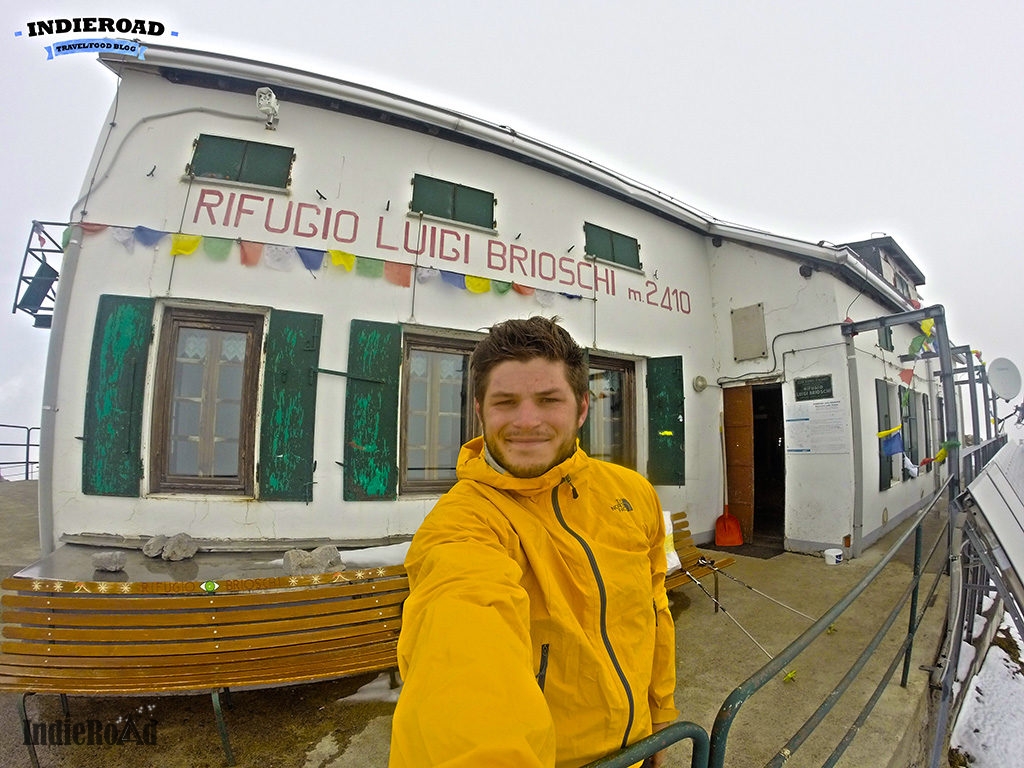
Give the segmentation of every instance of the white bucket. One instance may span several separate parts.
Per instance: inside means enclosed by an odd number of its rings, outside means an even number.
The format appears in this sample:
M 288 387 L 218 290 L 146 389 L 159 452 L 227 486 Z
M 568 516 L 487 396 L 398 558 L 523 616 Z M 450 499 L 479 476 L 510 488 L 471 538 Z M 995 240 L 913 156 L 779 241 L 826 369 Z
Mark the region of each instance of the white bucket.
M 843 560 L 843 549 L 833 548 L 824 550 L 824 556 L 826 564 L 833 565 L 841 564 Z

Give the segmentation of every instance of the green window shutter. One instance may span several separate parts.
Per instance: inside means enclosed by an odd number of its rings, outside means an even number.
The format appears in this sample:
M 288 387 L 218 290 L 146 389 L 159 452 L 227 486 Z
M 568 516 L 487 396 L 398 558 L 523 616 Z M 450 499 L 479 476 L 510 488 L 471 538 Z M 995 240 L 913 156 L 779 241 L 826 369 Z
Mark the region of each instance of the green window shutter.
M 87 384 L 84 430 L 82 487 L 85 494 L 139 497 L 142 472 L 141 445 L 141 422 L 149 344 L 151 340 L 154 302 L 151 298 L 103 295 L 99 299 Z
M 455 189 L 454 202 L 454 219 L 485 228 L 491 228 L 494 224 L 494 196 L 489 192 L 458 185 Z
M 585 253 L 607 261 L 613 261 L 613 249 L 611 231 L 589 223 L 584 223 L 585 243 Z
M 416 174 L 413 180 L 413 193 L 410 208 L 413 212 L 426 214 L 487 228 L 494 227 L 494 195 L 489 192 L 422 175 Z
M 353 320 L 351 326 L 346 392 L 346 406 L 344 432 L 344 501 L 397 499 L 398 461 L 398 405 L 402 350 L 401 326 L 394 324 Z
M 639 269 L 640 268 L 639 249 L 638 241 L 634 238 L 617 233 L 612 232 L 611 235 L 614 260 L 617 263 Z
M 265 344 L 266 351 L 261 414 L 258 481 L 260 498 L 266 500 L 295 501 L 311 501 L 315 463 L 313 455 L 317 377 L 322 316 L 299 312 L 272 310 Z
M 903 426 L 904 446 L 904 454 L 916 465 L 919 459 L 918 455 L 915 400 L 915 393 L 911 390 L 902 386 L 898 388 L 901 406 L 901 418 Z M 902 468 L 902 475 L 904 481 L 910 478 L 910 472 L 904 464 L 901 456 L 899 460 Z
M 881 432 L 892 428 L 889 406 L 888 385 L 884 380 L 875 379 L 876 395 L 876 404 L 878 431 Z M 879 490 L 887 490 L 891 486 L 892 476 L 892 458 L 885 455 L 882 449 L 882 440 L 879 438 Z
M 293 150 L 289 147 L 253 142 L 248 142 L 239 172 L 238 181 L 284 188 L 288 186 L 293 154 Z
M 454 187 L 452 183 L 429 177 L 415 174 L 413 184 L 412 211 L 450 219 L 454 219 Z
M 191 171 L 194 176 L 201 177 L 234 180 L 238 180 L 245 152 L 246 142 L 237 139 L 201 134 L 196 145 L 191 165 Z
M 639 256 L 639 242 L 634 238 L 590 223 L 584 222 L 585 244 L 585 253 L 596 258 L 639 269 L 641 266 Z
M 682 357 L 649 358 L 647 365 L 648 431 L 649 458 L 648 463 L 648 478 L 653 485 L 685 485 L 684 397 Z
M 201 134 L 196 144 L 190 168 L 191 174 L 197 177 L 231 180 L 282 188 L 286 188 L 289 182 L 294 151 L 291 147 L 217 136 Z

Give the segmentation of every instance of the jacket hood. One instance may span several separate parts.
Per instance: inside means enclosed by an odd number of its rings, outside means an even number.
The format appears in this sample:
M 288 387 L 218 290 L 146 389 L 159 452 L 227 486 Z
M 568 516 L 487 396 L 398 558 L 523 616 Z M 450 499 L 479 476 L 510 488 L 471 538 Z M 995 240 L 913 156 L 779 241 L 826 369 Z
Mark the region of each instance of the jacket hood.
M 457 463 L 457 477 L 461 480 L 470 480 L 483 483 L 490 486 L 527 495 L 548 491 L 568 477 L 573 480 L 582 476 L 588 465 L 588 457 L 577 441 L 575 453 L 540 476 L 529 478 L 524 478 L 501 473 L 489 464 L 485 456 L 484 440 L 482 436 L 477 436 L 462 446 Z

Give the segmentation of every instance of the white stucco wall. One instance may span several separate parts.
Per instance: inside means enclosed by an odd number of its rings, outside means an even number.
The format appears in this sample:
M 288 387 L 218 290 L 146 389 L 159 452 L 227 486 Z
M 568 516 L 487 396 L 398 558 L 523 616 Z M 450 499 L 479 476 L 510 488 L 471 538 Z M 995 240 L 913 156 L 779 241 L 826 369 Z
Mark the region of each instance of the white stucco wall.
M 204 496 L 168 495 L 127 498 L 85 496 L 81 493 L 82 433 L 87 373 L 98 294 L 114 293 L 322 313 L 321 368 L 346 369 L 351 318 L 406 324 L 409 328 L 441 328 L 477 331 L 508 317 L 557 314 L 580 343 L 602 353 L 625 355 L 637 361 L 638 469 L 646 468 L 644 357 L 681 354 L 687 382 L 698 373 L 714 378 L 711 290 L 702 236 L 593 190 L 501 156 L 376 122 L 284 102 L 277 131 L 266 131 L 250 96 L 175 85 L 153 75 L 130 71 L 123 78 L 112 132 L 97 165 L 98 184 L 89 192 L 86 221 L 110 227 L 85 234 L 68 313 L 54 442 L 54 533 L 108 533 L 133 536 L 183 531 L 209 538 L 369 538 L 413 532 L 437 496 L 402 496 L 395 502 L 342 502 L 341 467 L 346 380 L 323 374 L 318 381 L 315 450 L 317 462 L 313 503 L 275 503 Z M 319 249 L 335 248 L 360 256 L 515 282 L 538 289 L 537 295 L 469 293 L 435 278 L 406 288 L 359 275 L 329 262 L 314 274 L 295 261 L 288 270 L 242 266 L 236 245 L 226 262 L 214 261 L 201 252 L 171 257 L 169 236 L 151 248 L 136 242 L 130 251 L 116 239 L 114 227 L 140 226 L 165 231 Z M 295 147 L 296 159 L 288 193 L 184 177 L 194 140 L 201 132 Z M 697 394 L 688 388 L 686 403 L 686 486 L 658 488 L 666 509 L 687 508 L 694 532 L 711 530 L 721 505 L 716 398 L 713 391 Z M 411 177 L 417 172 L 492 191 L 497 198 L 495 231 L 410 216 Z M 584 220 L 636 237 L 641 243 L 642 272 L 583 259 Z M 405 243 L 406 228 L 415 234 L 422 225 L 436 246 L 417 257 Z M 154 366 L 151 353 L 143 434 L 143 456 L 147 456 Z M 282 230 L 290 207 L 290 227 Z

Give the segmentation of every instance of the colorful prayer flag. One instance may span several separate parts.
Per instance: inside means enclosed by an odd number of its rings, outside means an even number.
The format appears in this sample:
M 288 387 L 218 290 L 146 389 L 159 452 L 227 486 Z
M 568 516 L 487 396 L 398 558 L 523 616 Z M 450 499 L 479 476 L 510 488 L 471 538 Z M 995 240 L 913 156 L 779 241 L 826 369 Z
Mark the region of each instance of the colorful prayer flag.
M 464 290 L 466 289 L 465 276 L 459 273 L 449 272 L 451 271 L 441 270 L 441 275 L 443 282 L 454 287 Z
M 339 250 L 328 250 L 332 265 L 341 266 L 347 271 L 353 271 L 357 257 L 353 254 Z
M 198 235 L 188 235 L 180 233 L 173 233 L 171 239 L 170 256 L 185 255 L 191 255 L 197 250 L 203 238 Z
M 135 240 L 147 247 L 153 247 L 168 233 L 142 226 L 138 226 L 133 229 Z
M 385 262 L 384 267 L 384 277 L 388 282 L 401 287 L 410 287 L 412 278 L 413 266 L 414 265 L 394 262 Z
M 263 251 L 263 260 L 265 265 L 270 268 L 280 271 L 289 271 L 294 267 L 297 254 L 295 248 L 291 246 L 287 246 L 270 244 L 265 244 Z
M 902 436 L 902 432 L 897 432 L 884 438 L 881 443 L 881 448 L 883 456 L 891 456 L 902 453 L 904 449 Z
M 234 242 L 232 239 L 226 238 L 204 237 L 202 245 L 204 251 L 209 258 L 214 261 L 224 261 L 228 258 L 232 246 Z
M 261 259 L 264 245 L 262 243 L 247 241 L 241 241 L 240 246 L 240 251 L 241 263 L 245 266 L 256 266 Z
M 384 274 L 384 261 L 360 256 L 356 258 L 355 271 L 359 276 L 374 278 L 381 278 Z
M 314 271 L 320 270 L 323 264 L 325 253 L 323 250 L 296 247 L 295 249 L 300 259 L 307 270 Z

